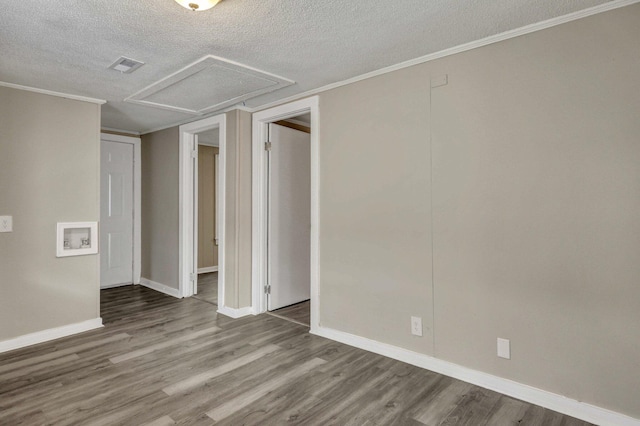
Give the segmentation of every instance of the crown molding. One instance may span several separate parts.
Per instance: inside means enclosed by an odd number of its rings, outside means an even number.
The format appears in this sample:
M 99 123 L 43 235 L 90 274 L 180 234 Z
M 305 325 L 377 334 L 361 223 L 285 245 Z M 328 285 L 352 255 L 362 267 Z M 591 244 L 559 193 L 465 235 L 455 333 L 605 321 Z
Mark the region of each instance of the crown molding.
M 203 117 L 194 117 L 171 124 L 139 132 L 142 135 L 189 123 L 204 118 L 237 109 L 253 113 L 315 95 L 330 90 L 406 68 L 485 46 L 539 31 L 591 16 L 638 3 L 640 0 L 613 0 L 606 3 L 558 17 L 525 26 L 443 50 L 426 55 L 344 80 L 306 91 L 289 97 L 253 107 L 248 107 L 244 104 L 230 107 L 223 110 L 213 112 Z
M 101 127 L 101 131 L 107 133 L 111 132 L 112 133 L 116 133 L 124 135 L 122 136 L 126 136 L 139 137 L 140 133 L 135 131 L 131 131 L 113 128 L 107 127 Z
M 546 29 L 566 23 L 627 6 L 640 2 L 640 0 L 613 0 L 607 3 L 543 21 L 518 28 L 433 53 L 363 74 L 338 82 L 327 85 L 252 108 L 252 112 L 256 112 L 294 101 L 357 82 L 413 66 L 478 48 Z
M 69 94 L 53 91 L 21 85 L 0 81 L 0 86 L 21 90 L 33 92 L 42 94 L 64 98 L 74 100 L 92 103 L 100 105 L 104 104 L 108 101 L 99 99 Z

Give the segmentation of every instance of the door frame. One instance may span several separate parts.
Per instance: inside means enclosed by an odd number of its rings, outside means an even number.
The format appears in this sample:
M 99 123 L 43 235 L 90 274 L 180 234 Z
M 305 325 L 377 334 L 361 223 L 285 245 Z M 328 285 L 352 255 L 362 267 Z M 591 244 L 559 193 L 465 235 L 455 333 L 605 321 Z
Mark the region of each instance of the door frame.
M 219 214 L 218 218 L 220 231 L 219 238 L 222 244 L 218 256 L 218 311 L 225 306 L 224 289 L 225 267 L 225 250 L 226 246 L 225 231 L 226 164 L 226 114 L 221 114 L 179 126 L 179 293 L 180 297 L 189 297 L 195 295 L 198 269 L 197 264 L 198 243 L 197 196 L 197 156 L 198 148 L 197 133 L 217 128 L 219 129 L 220 197 Z
M 268 204 L 267 179 L 267 153 L 264 146 L 268 136 L 268 124 L 307 113 L 311 114 L 310 156 L 311 199 L 310 264 L 310 333 L 316 333 L 320 325 L 319 308 L 319 131 L 319 99 L 317 95 L 308 98 L 264 110 L 253 114 L 252 138 L 252 281 L 252 310 L 254 314 L 264 313 L 267 309 L 265 286 L 267 282 L 267 237 L 268 225 L 267 208 Z
M 133 222 L 133 258 L 132 281 L 135 285 L 140 284 L 141 276 L 141 139 L 137 137 L 118 135 L 107 133 L 100 133 L 100 141 L 120 143 L 124 143 L 133 145 L 133 204 L 134 215 Z M 100 202 L 102 202 L 101 195 Z

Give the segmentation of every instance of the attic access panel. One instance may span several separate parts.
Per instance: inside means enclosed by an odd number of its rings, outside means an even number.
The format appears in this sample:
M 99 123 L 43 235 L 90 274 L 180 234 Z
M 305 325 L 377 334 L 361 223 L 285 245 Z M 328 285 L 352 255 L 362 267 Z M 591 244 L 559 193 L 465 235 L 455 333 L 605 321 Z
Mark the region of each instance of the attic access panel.
M 197 115 L 201 115 L 228 107 L 251 98 L 289 86 L 295 83 L 291 80 L 212 55 L 209 55 L 164 78 L 129 97 L 124 101 L 158 108 Z

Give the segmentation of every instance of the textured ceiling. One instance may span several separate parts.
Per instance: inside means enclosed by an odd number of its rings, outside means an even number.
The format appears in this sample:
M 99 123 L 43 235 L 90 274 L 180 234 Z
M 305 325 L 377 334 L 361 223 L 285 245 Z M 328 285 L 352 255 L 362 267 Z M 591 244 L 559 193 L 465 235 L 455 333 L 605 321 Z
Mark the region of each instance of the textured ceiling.
M 254 97 L 294 84 L 295 82 L 256 70 L 209 55 L 134 95 L 124 100 L 131 102 L 200 115 L 216 111 Z
M 207 55 L 213 55 L 294 81 L 291 86 L 247 100 L 245 105 L 254 107 L 405 61 L 510 30 L 608 2 L 604 0 L 399 0 L 226 0 L 207 12 L 190 12 L 171 0 L 32 0 L 26 1 L 0 0 L 0 81 L 83 96 L 106 99 L 102 114 L 103 127 L 140 132 L 198 118 L 191 114 L 128 103 L 125 99 Z M 144 66 L 130 75 L 107 69 L 121 55 L 144 62 Z

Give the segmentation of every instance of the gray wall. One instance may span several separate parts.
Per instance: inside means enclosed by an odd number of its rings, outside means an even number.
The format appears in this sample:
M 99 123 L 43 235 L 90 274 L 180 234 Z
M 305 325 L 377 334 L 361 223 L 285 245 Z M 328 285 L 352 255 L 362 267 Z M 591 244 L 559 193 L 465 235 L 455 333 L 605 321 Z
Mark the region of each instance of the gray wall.
M 199 145 L 198 150 L 198 269 L 218 266 L 218 247 L 215 242 L 216 237 L 216 203 L 217 199 L 216 188 L 216 164 L 215 156 L 219 154 L 219 148 L 205 145 Z
M 225 234 L 225 303 L 227 307 L 235 308 L 251 306 L 251 166 L 251 114 L 244 111 L 235 110 L 227 113 L 226 172 L 226 185 L 227 189 L 225 209 L 226 221 Z
M 179 225 L 178 218 L 179 204 L 179 126 L 142 136 L 142 277 L 175 288 L 179 288 L 178 270 L 179 260 Z M 251 113 L 235 110 L 227 113 L 226 163 L 225 238 L 225 305 L 234 308 L 250 306 L 251 302 Z
M 97 255 L 56 258 L 56 222 L 99 221 L 99 154 L 100 110 L 99 105 L 8 88 L 0 87 L 0 215 L 13 215 L 14 232 L 0 234 L 0 341 L 27 334 L 93 319 L 99 317 L 99 259 Z
M 142 256 L 142 266 L 141 273 L 142 277 L 161 284 L 178 289 L 179 285 L 179 262 L 178 219 L 179 209 L 178 205 L 179 197 L 179 127 L 167 129 L 141 136 L 141 151 L 142 161 L 141 165 L 142 185 L 141 192 Z
M 429 131 L 429 79 L 421 69 L 414 67 L 322 94 L 320 101 L 320 221 L 321 325 L 424 353 L 432 353 L 432 325 L 433 315 L 431 257 L 430 153 L 428 141 Z M 422 316 L 424 338 L 409 335 L 410 316 Z
M 640 261 L 640 143 L 640 57 L 638 53 L 640 5 L 634 5 L 321 93 L 320 98 L 320 303 L 322 325 L 430 355 L 640 418 L 640 375 L 635 374 L 640 356 Z M 511 338 L 512 360 L 496 357 L 496 337 Z M 410 315 L 422 316 L 428 330 L 421 339 L 410 334 Z M 430 89 L 430 80 L 448 74 L 449 85 Z

